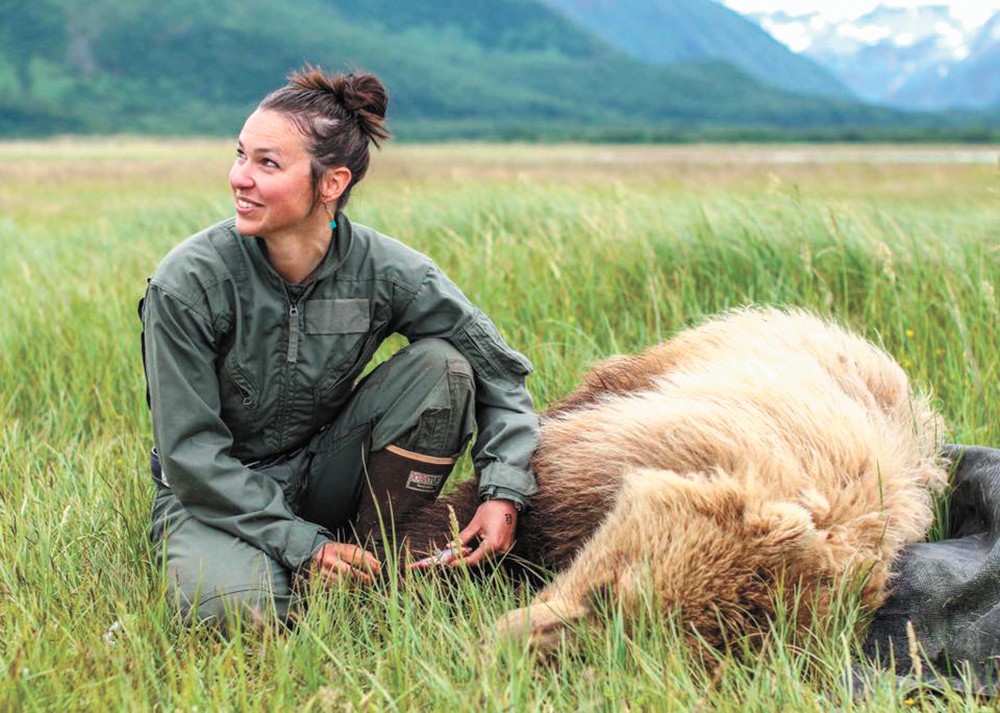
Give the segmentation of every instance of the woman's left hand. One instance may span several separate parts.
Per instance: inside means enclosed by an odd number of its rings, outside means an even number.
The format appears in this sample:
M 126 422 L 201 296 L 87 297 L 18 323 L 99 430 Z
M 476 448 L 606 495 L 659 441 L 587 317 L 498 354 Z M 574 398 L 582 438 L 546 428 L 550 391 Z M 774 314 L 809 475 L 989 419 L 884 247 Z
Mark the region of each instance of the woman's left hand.
M 512 501 L 500 499 L 490 499 L 480 505 L 471 521 L 459 534 L 460 545 L 464 546 L 479 538 L 478 546 L 466 557 L 453 559 L 452 564 L 478 565 L 486 558 L 504 554 L 510 550 L 513 545 L 517 522 L 517 509 Z

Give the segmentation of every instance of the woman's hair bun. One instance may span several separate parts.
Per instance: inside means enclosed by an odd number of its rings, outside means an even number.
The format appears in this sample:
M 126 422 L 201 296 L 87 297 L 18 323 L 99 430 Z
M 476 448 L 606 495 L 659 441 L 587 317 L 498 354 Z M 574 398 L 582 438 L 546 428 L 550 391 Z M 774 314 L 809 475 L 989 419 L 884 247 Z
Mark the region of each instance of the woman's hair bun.
M 387 91 L 383 83 L 376 75 L 366 72 L 343 74 L 334 77 L 334 87 L 340 90 L 341 102 L 344 107 L 356 115 L 363 130 L 378 147 L 380 140 L 388 138 L 389 134 L 384 125 L 389 100 Z
M 289 77 L 289 85 L 308 90 L 332 94 L 337 103 L 356 119 L 360 128 L 377 147 L 381 141 L 389 138 L 390 134 L 384 124 L 389 102 L 388 93 L 383 83 L 376 75 L 369 72 L 330 75 L 320 68 L 306 65 L 303 69 L 293 72 Z

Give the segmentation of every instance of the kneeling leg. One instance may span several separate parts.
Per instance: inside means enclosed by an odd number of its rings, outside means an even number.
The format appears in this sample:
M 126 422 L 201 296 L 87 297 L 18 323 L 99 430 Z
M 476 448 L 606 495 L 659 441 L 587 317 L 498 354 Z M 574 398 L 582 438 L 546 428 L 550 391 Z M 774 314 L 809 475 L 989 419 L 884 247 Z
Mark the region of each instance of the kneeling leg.
M 192 516 L 171 493 L 162 493 L 154 506 L 154 522 L 151 534 L 158 559 L 167 578 L 167 587 L 178 611 L 187 619 L 226 624 L 236 616 L 257 623 L 269 620 L 286 621 L 294 605 L 290 572 L 257 548 L 225 531 L 206 525 Z

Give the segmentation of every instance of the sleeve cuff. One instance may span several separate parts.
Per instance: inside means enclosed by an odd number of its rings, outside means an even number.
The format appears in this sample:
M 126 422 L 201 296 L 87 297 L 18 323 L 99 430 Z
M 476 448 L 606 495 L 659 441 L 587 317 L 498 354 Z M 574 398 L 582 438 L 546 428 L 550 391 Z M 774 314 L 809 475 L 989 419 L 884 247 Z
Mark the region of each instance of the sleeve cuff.
M 330 539 L 326 530 L 319 525 L 304 521 L 300 521 L 294 524 L 294 532 L 289 545 L 282 558 L 285 566 L 294 571 L 308 566 L 321 546 Z
M 512 490 L 495 486 L 492 486 L 480 491 L 480 497 L 482 501 L 490 500 L 494 499 L 505 500 L 513 502 L 518 512 L 523 512 L 528 506 L 527 499 L 525 496 Z
M 517 469 L 502 463 L 494 462 L 485 467 L 481 472 L 478 491 L 481 498 L 498 498 L 507 499 L 519 503 L 523 506 L 528 504 L 528 500 L 537 490 L 535 478 L 531 472 Z

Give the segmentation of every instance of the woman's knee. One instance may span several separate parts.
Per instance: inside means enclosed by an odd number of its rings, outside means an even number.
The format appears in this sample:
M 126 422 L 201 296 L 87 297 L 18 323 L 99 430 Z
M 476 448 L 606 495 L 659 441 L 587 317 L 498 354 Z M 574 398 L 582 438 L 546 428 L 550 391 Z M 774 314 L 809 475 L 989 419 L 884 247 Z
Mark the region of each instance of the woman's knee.
M 471 377 L 473 371 L 468 361 L 455 346 L 445 340 L 437 338 L 427 338 L 418 340 L 410 344 L 400 355 L 406 360 L 412 362 L 408 367 L 417 369 L 428 374 L 457 374 Z
M 293 598 L 290 572 L 263 552 L 237 537 L 202 523 L 192 517 L 177 518 L 171 527 L 167 522 L 159 531 L 163 535 L 154 539 L 154 546 L 163 571 L 170 600 L 185 619 L 223 623 L 236 616 L 255 621 L 273 618 L 286 619 L 292 606 Z
M 452 409 L 456 411 L 471 409 L 473 404 L 475 388 L 472 368 L 468 360 L 450 343 L 441 339 L 429 338 L 414 342 L 408 348 L 407 362 L 403 367 L 423 382 L 432 390 L 447 385 L 447 394 Z
M 377 451 L 391 444 L 429 455 L 454 456 L 471 437 L 475 423 L 475 387 L 472 369 L 467 359 L 451 344 L 441 339 L 428 338 L 415 341 L 380 365 L 361 383 L 337 421 L 318 437 L 322 440 L 309 447 L 318 452 L 330 452 L 333 445 L 353 434 L 357 428 L 367 428 L 370 450 Z M 358 474 L 363 469 L 358 461 Z
M 216 586 L 174 587 L 174 602 L 178 612 L 186 621 L 227 625 L 237 620 L 253 625 L 271 621 L 283 622 L 287 620 L 292 607 L 292 597 L 290 592 L 252 582 L 233 588 L 221 589 Z
M 418 399 L 410 399 L 410 404 L 402 407 L 409 410 L 414 419 L 411 430 L 391 442 L 421 453 L 446 456 L 456 455 L 465 445 L 472 433 L 475 421 L 475 390 L 473 374 L 470 364 L 453 345 L 441 339 L 424 339 L 411 344 L 410 363 L 405 365 L 414 378 L 422 381 L 422 387 L 413 390 L 423 395 Z

